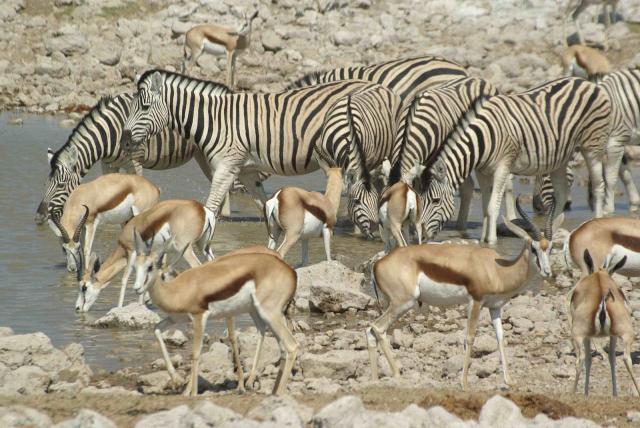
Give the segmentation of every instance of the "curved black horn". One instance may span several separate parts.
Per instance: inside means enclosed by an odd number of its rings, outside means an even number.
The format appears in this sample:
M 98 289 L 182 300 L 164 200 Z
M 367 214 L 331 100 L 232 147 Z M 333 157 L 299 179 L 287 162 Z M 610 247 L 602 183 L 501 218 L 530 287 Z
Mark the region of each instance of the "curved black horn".
M 61 235 L 62 239 L 64 243 L 69 243 L 70 241 L 69 237 L 65 228 L 63 228 L 60 222 L 60 215 L 53 215 L 52 214 L 51 219 L 54 224 L 58 229 Z
M 80 234 L 87 220 L 89 213 L 89 208 L 85 205 L 82 206 L 85 208 L 85 212 L 78 225 L 74 233 L 73 240 L 74 242 L 78 242 L 80 238 Z
M 552 228 L 553 221 L 555 216 L 556 207 L 556 203 L 555 198 L 552 198 L 552 201 L 548 211 L 545 223 L 544 235 L 547 240 L 551 241 L 553 233 Z
M 531 231 L 530 233 L 535 241 L 539 241 L 541 238 L 538 228 L 534 225 L 529 217 L 526 213 L 522 208 L 520 204 L 520 194 L 516 199 L 516 208 L 523 221 L 524 221 L 527 227 Z

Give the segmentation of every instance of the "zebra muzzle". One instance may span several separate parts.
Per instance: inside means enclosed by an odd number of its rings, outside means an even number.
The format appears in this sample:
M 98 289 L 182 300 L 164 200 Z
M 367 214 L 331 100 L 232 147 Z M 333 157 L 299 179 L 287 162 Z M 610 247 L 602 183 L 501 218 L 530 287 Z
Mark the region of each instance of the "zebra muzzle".
M 131 150 L 132 146 L 132 132 L 129 130 L 124 130 L 121 137 L 120 143 L 122 148 L 127 151 Z

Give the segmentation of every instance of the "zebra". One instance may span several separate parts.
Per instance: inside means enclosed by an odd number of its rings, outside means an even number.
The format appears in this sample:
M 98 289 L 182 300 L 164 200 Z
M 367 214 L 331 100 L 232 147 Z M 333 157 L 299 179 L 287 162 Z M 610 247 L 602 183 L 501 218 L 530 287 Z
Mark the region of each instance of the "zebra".
M 606 141 L 609 137 L 611 104 L 605 91 L 593 83 L 579 78 L 561 78 L 520 94 L 496 96 L 478 99 L 458 122 L 446 140 L 439 155 L 427 172 L 429 177 L 423 218 L 427 225 L 427 236 L 432 237 L 453 212 L 453 193 L 474 169 L 482 190 L 484 219 L 481 240 L 496 244 L 496 223 L 508 174 L 531 175 L 550 173 L 558 206 L 564 206 L 567 194 L 566 165 L 577 148 L 584 155 L 593 183 L 593 190 L 596 197 L 596 217 L 602 217 L 603 182 L 602 163 Z
M 287 86 L 288 90 L 301 88 L 323 83 L 351 79 L 365 80 L 383 85 L 397 94 L 403 103 L 410 101 L 418 93 L 430 88 L 436 87 L 449 81 L 468 76 L 467 72 L 461 65 L 437 56 L 427 55 L 388 61 L 367 66 L 354 66 L 342 67 L 329 70 L 312 72 L 300 78 Z
M 412 102 L 405 108 L 400 119 L 392 156 L 388 182 L 390 186 L 401 180 L 417 189 L 424 189 L 422 174 L 438 154 L 446 137 L 454 127 L 460 118 L 479 97 L 490 97 L 498 94 L 498 90 L 491 84 L 485 80 L 473 77 L 465 77 L 445 84 L 437 88 L 426 91 L 416 96 Z M 461 185 L 459 191 L 461 200 L 457 223 L 457 229 L 465 230 L 473 191 L 473 181 L 470 176 Z M 515 211 L 511 210 L 508 218 L 515 218 Z
M 300 78 L 289 85 L 286 89 L 296 89 L 333 81 L 352 79 L 366 80 L 383 85 L 398 95 L 402 106 L 412 101 L 415 95 L 430 88 L 434 88 L 453 80 L 468 76 L 466 70 L 460 65 L 441 57 L 427 55 L 389 61 L 367 66 L 356 66 L 342 67 L 329 70 L 312 72 Z M 370 230 L 372 226 L 377 224 L 377 202 L 379 198 L 378 190 L 367 181 L 353 181 L 349 187 L 348 210 L 350 216 L 356 225 L 366 236 L 370 236 Z
M 177 167 L 195 158 L 206 176 L 211 177 L 209 166 L 196 146 L 183 139 L 176 133 L 165 128 L 147 145 L 143 146 L 129 157 L 121 149 L 119 141 L 124 121 L 128 115 L 132 94 L 125 93 L 112 97 L 103 97 L 81 120 L 72 131 L 64 145 L 57 151 L 48 148 L 48 161 L 50 169 L 45 187 L 44 196 L 37 209 L 35 221 L 41 225 L 48 218 L 61 216 L 64 204 L 71 192 L 79 185 L 82 178 L 95 163 L 101 162 L 103 174 L 117 172 L 119 168 L 124 168 L 130 172 L 141 174 L 143 168 L 148 169 L 161 170 Z
M 240 171 L 263 171 L 280 175 L 300 175 L 319 169 L 319 163 L 315 157 L 313 148 L 321 139 L 323 120 L 326 113 L 336 101 L 372 83 L 362 81 L 350 80 L 328 83 L 311 87 L 271 94 L 245 93 L 233 93 L 224 85 L 162 70 L 149 70 L 142 75 L 138 83 L 138 95 L 133 100 L 130 115 L 125 125 L 121 141 L 125 149 L 132 150 L 166 126 L 178 131 L 183 138 L 193 139 L 215 171 L 211 183 L 211 191 L 205 205 L 218 216 L 221 202 L 228 189 Z
M 615 209 L 614 202 L 616 185 L 618 177 L 622 180 L 629 198 L 629 211 L 637 211 L 640 205 L 640 196 L 629 172 L 627 164 L 623 160 L 625 146 L 631 144 L 637 139 L 640 128 L 640 69 L 623 69 L 603 75 L 594 75 L 589 79 L 605 90 L 611 102 L 611 133 L 606 148 L 606 161 L 604 165 L 605 193 L 604 214 L 612 214 Z M 536 180 L 542 188 L 536 187 L 536 193 L 548 192 L 549 178 L 540 177 Z
M 379 170 L 384 160 L 390 157 L 396 130 L 396 123 L 400 109 L 400 98 L 393 92 L 380 84 L 371 84 L 337 101 L 326 114 L 323 126 L 321 142 L 314 149 L 316 157 L 323 167 L 341 167 L 346 174 L 348 211 L 352 221 L 364 236 L 371 239 L 373 230 L 378 223 L 377 214 L 377 191 L 370 171 Z M 374 199 L 368 203 L 367 198 Z M 372 205 L 373 209 L 367 210 Z

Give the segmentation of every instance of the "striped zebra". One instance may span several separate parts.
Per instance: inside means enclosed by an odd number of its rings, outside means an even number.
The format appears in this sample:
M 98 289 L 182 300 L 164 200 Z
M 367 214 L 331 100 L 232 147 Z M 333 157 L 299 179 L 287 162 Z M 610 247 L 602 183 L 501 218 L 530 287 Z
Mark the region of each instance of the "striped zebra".
M 391 157 L 391 168 L 389 176 L 389 186 L 402 181 L 419 190 L 426 188 L 420 180 L 424 171 L 437 156 L 442 148 L 445 139 L 472 104 L 480 97 L 490 97 L 498 94 L 498 90 L 491 84 L 485 80 L 473 77 L 467 77 L 449 82 L 437 88 L 426 91 L 416 97 L 403 111 L 400 119 L 393 153 Z M 457 223 L 457 228 L 461 230 L 465 229 L 474 188 L 470 175 L 461 185 L 459 191 L 461 200 Z M 510 215 L 515 218 L 515 211 Z
M 197 79 L 166 71 L 150 70 L 143 74 L 138 83 L 138 96 L 133 100 L 130 115 L 125 125 L 122 140 L 123 146 L 130 150 L 167 126 L 178 131 L 183 138 L 193 139 L 215 171 L 211 183 L 211 191 L 205 205 L 217 214 L 224 196 L 241 169 L 267 172 L 280 175 L 301 175 L 320 168 L 313 149 L 321 139 L 324 117 L 336 101 L 366 86 L 371 86 L 369 82 L 351 80 L 328 83 L 311 87 L 270 94 L 246 93 L 231 93 L 223 84 Z
M 316 157 L 323 167 L 341 167 L 346 174 L 348 211 L 353 222 L 365 236 L 371 237 L 373 229 L 378 225 L 377 213 L 377 191 L 370 171 L 379 170 L 384 160 L 390 157 L 396 131 L 396 123 L 400 108 L 400 98 L 393 92 L 380 84 L 371 84 L 337 101 L 327 113 L 323 126 L 321 142 L 314 149 Z M 369 203 L 368 198 L 373 199 Z M 372 205 L 373 209 L 368 208 Z
M 68 196 L 79 184 L 82 178 L 94 164 L 101 162 L 103 174 L 115 172 L 122 168 L 140 175 L 143 169 L 163 170 L 177 167 L 195 158 L 205 174 L 210 177 L 211 173 L 208 165 L 196 146 L 182 139 L 177 133 L 164 129 L 146 145 L 142 146 L 131 156 L 125 155 L 119 144 L 122 128 L 128 115 L 133 94 L 122 94 L 117 96 L 102 98 L 82 119 L 72 131 L 64 145 L 55 152 L 48 148 L 48 159 L 50 171 L 46 182 L 44 196 L 38 207 L 35 221 L 41 224 L 49 217 L 60 216 Z
M 614 212 L 615 189 L 618 177 L 622 180 L 629 198 L 629 207 L 631 211 L 636 211 L 640 206 L 640 197 L 637 189 L 631 177 L 627 165 L 623 162 L 624 148 L 638 138 L 638 133 L 640 129 L 640 69 L 623 69 L 604 75 L 598 75 L 591 77 L 591 81 L 603 88 L 611 100 L 611 134 L 606 147 L 606 160 L 604 165 L 605 195 L 604 214 L 610 214 Z M 545 192 L 548 199 L 549 178 L 541 178 L 536 179 L 541 188 L 536 187 L 535 193 Z
M 314 72 L 306 75 L 289 85 L 287 89 L 295 89 L 328 82 L 351 79 L 365 80 L 383 85 L 398 95 L 403 106 L 410 102 L 416 94 L 431 88 L 437 87 L 450 81 L 467 76 L 467 72 L 462 66 L 441 57 L 428 55 L 389 61 L 367 66 L 356 66 L 342 67 L 324 71 Z M 372 226 L 377 224 L 377 203 L 379 196 L 377 189 L 366 181 L 354 180 L 349 187 L 348 207 L 349 215 L 364 235 L 369 235 Z
M 329 70 L 309 73 L 289 85 L 286 89 L 296 89 L 323 83 L 352 79 L 364 80 L 380 84 L 395 92 L 400 98 L 404 104 L 412 99 L 416 94 L 430 88 L 436 87 L 451 80 L 457 79 L 468 75 L 465 69 L 460 65 L 441 57 L 428 55 L 389 61 L 367 66 L 356 66 L 342 67 Z
M 453 213 L 453 193 L 474 169 L 482 190 L 484 215 L 482 240 L 493 244 L 497 242 L 496 225 L 504 189 L 509 174 L 533 175 L 550 173 L 554 188 L 554 196 L 559 206 L 564 206 L 567 195 L 566 166 L 575 151 L 579 150 L 586 160 L 596 197 L 596 217 L 602 216 L 602 202 L 604 190 L 602 162 L 606 142 L 609 136 L 611 104 L 604 90 L 591 82 L 576 78 L 563 78 L 548 83 L 527 92 L 511 95 L 497 95 L 487 99 L 481 98 L 465 113 L 447 138 L 438 158 L 428 170 L 428 187 L 425 194 L 426 208 L 423 218 L 427 225 L 427 236 L 432 237 Z

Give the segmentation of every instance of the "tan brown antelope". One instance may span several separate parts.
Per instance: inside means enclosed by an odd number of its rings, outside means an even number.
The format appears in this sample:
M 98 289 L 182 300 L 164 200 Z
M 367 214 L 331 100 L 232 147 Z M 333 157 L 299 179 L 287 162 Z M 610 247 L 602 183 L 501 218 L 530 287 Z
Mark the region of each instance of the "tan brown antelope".
M 384 190 L 381 196 L 379 204 L 379 220 L 382 227 L 381 233 L 384 244 L 384 251 L 389 252 L 392 247 L 392 237 L 397 246 L 406 246 L 409 239 L 409 225 L 412 225 L 416 231 L 418 238 L 418 244 L 422 243 L 421 203 L 421 199 L 418 193 L 409 185 L 402 181 L 400 181 Z
M 193 267 L 202 264 L 194 252 L 193 244 L 198 244 L 202 251 L 209 260 L 213 258 L 211 243 L 215 229 L 215 218 L 212 212 L 198 202 L 190 200 L 169 200 L 161 202 L 130 220 L 123 229 L 117 241 L 117 246 L 102 265 L 94 256 L 79 281 L 79 292 L 76 304 L 76 311 L 87 312 L 95 302 L 100 293 L 120 271 L 124 270 L 118 302 L 118 308 L 123 306 L 127 281 L 132 271 L 136 268 L 136 281 L 141 281 L 149 265 L 149 254 L 154 245 L 164 244 L 166 240 L 173 238 L 176 248 L 185 249 L 184 257 L 188 264 Z
M 252 21 L 259 15 L 257 10 L 250 16 L 244 15 L 245 23 L 239 31 L 230 28 L 217 25 L 197 25 L 186 32 L 183 48 L 182 74 L 186 71 L 187 66 L 187 62 L 195 63 L 204 52 L 216 55 L 224 55 L 226 52 L 227 60 L 227 71 L 226 84 L 232 89 L 235 85 L 235 66 L 238 53 L 245 50 L 249 47 L 252 29 Z
M 452 244 L 426 244 L 396 248 L 373 265 L 373 286 L 387 296 L 389 304 L 383 314 L 366 328 L 366 335 L 373 380 L 378 379 L 376 345 L 380 344 L 394 377 L 400 376 L 399 369 L 394 359 L 386 332 L 395 320 L 419 303 L 441 307 L 468 303 L 468 316 L 464 348 L 465 354 L 462 378 L 463 389 L 468 388 L 467 377 L 480 309 L 488 307 L 496 334 L 505 384 L 513 384 L 508 372 L 503 340 L 501 309 L 511 298 L 528 290 L 533 284 L 532 277 L 536 270 L 545 278 L 551 275 L 549 258 L 553 230 L 557 229 L 563 220 L 563 213 L 552 223 L 556 207 L 552 206 L 547 216 L 544 237 L 533 224 L 516 200 L 516 207 L 522 218 L 532 231 L 532 236 L 503 217 L 504 224 L 516 235 L 525 241 L 519 256 L 512 260 L 507 259 L 491 249 L 474 245 Z
M 226 318 L 235 316 L 241 313 L 249 313 L 259 331 L 263 332 L 267 326 L 274 332 L 282 351 L 280 370 L 273 390 L 273 394 L 281 394 L 285 388 L 298 351 L 298 345 L 287 324 L 285 312 L 293 297 L 297 284 L 297 273 L 279 257 L 268 254 L 251 253 L 226 256 L 216 261 L 177 274 L 173 269 L 174 262 L 167 264 L 165 251 L 161 251 L 156 257 L 143 286 L 135 289 L 140 295 L 148 291 L 154 304 L 170 315 L 188 315 L 193 324 L 193 337 L 192 362 L 190 379 L 184 393 L 193 396 L 197 395 L 198 365 L 202 347 L 204 329 L 208 318 Z
M 570 312 L 570 325 L 573 344 L 576 355 L 576 369 L 573 392 L 577 391 L 580 374 L 584 366 L 585 372 L 584 395 L 588 396 L 591 361 L 591 337 L 609 337 L 609 360 L 611 372 L 612 395 L 617 397 L 617 386 L 615 368 L 615 357 L 617 337 L 621 338 L 624 345 L 624 362 L 638 394 L 640 397 L 640 389 L 633 373 L 631 357 L 631 347 L 635 336 L 629 304 L 624 294 L 617 285 L 611 276 L 625 264 L 627 255 L 619 259 L 614 256 L 608 257 L 600 269 L 596 270 L 589 251 L 585 249 L 583 255 L 584 263 L 587 267 L 589 274 L 580 279 L 571 295 Z
M 92 181 L 79 185 L 70 195 L 66 202 L 61 216 L 49 219 L 51 228 L 61 240 L 62 246 L 67 258 L 67 270 L 72 271 L 82 272 L 83 260 L 88 260 L 97 228 L 100 223 L 113 224 L 123 224 L 134 216 L 156 204 L 159 198 L 160 192 L 159 188 L 147 179 L 140 176 L 116 173 L 103 175 Z M 81 235 L 84 228 L 84 236 Z
M 567 31 L 566 27 L 567 19 L 570 16 L 576 27 L 578 38 L 578 43 L 583 44 L 584 40 L 579 23 L 579 15 L 586 10 L 586 8 L 592 5 L 602 5 L 602 9 L 604 16 L 605 33 L 604 50 L 608 50 L 609 46 L 607 29 L 611 24 L 611 15 L 615 15 L 619 0 L 568 0 L 567 7 L 565 14 L 565 19 L 563 24 L 564 40 L 567 41 Z M 607 10 L 610 5 L 611 11 Z
M 565 76 L 573 76 L 587 78 L 594 76 L 603 75 L 610 73 L 612 69 L 610 62 L 604 55 L 597 50 L 584 45 L 571 45 L 563 53 L 561 58 Z
M 584 252 L 588 249 L 594 266 L 602 266 L 609 255 L 617 260 L 625 256 L 627 257 L 624 267 L 620 268 L 619 273 L 626 276 L 633 277 L 640 276 L 640 219 L 624 217 L 610 217 L 590 220 L 582 224 L 572 231 L 565 241 L 564 248 L 564 254 L 567 265 L 571 266 L 570 259 L 574 262 L 581 271 L 582 276 L 589 275 L 589 267 L 584 260 Z
M 284 232 L 284 237 L 277 249 L 278 253 L 284 258 L 287 253 L 297 241 L 301 239 L 302 257 L 302 267 L 308 263 L 308 238 L 322 236 L 327 260 L 331 260 L 330 239 L 336 220 L 343 185 L 341 168 L 326 168 L 327 182 L 324 195 L 316 192 L 311 192 L 295 187 L 285 187 L 277 191 L 272 198 L 265 203 L 265 219 L 269 236 L 268 248 L 274 249 L 282 232 Z

